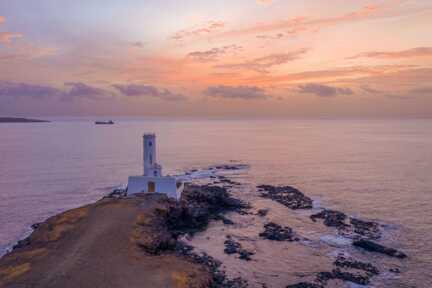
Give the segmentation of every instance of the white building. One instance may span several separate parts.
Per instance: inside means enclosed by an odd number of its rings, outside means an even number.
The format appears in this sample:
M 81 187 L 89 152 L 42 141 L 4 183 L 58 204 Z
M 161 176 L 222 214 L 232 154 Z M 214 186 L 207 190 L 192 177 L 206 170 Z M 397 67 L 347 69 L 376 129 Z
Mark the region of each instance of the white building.
M 162 176 L 162 169 L 161 165 L 157 164 L 156 153 L 156 138 L 155 134 L 145 134 L 143 137 L 143 146 L 144 150 L 143 155 L 144 172 L 143 176 L 130 176 L 128 180 L 128 185 L 127 189 L 128 195 L 131 195 L 139 193 L 163 193 L 175 199 L 179 200 L 183 189 L 183 184 L 177 181 L 176 177 Z

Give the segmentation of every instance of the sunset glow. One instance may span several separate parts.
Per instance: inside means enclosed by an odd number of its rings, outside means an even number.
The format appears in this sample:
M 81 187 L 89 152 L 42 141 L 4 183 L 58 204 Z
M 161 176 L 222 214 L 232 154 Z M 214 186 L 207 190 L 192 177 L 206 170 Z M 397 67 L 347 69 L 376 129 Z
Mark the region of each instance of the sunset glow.
M 359 0 L 305 1 L 269 0 L 207 1 L 190 0 L 142 1 L 131 0 L 121 1 L 62 1 L 46 0 L 34 1 L 16 0 L 0 2 L 0 114 L 9 115 L 81 116 L 86 115 L 201 117 L 432 117 L 432 111 L 432 5 L 430 1 L 394 0 L 367 1 Z

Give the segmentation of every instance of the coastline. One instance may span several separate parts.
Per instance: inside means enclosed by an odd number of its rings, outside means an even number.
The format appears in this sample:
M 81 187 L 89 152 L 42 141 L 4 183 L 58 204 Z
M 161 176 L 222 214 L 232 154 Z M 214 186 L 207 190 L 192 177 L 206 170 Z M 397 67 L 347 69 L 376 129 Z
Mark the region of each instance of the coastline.
M 0 117 L 0 123 L 47 123 L 51 122 L 47 120 L 33 119 L 27 118 L 9 117 Z
M 273 222 L 268 216 L 269 206 L 254 207 L 232 196 L 233 189 L 244 185 L 221 175 L 209 177 L 214 180 L 201 185 L 187 184 L 179 202 L 169 198 L 162 194 L 152 193 L 126 197 L 122 191 L 115 191 L 97 202 L 64 212 L 32 226 L 34 230 L 30 236 L 18 242 L 12 251 L 0 259 L 0 287 L 85 287 L 201 287 L 226 288 L 262 287 L 249 285 L 249 273 L 232 275 L 232 260 L 246 263 L 257 263 L 264 251 L 248 242 L 254 238 L 240 237 L 235 231 L 240 228 L 237 221 L 239 216 L 249 220 L 259 219 L 251 231 L 267 248 L 282 253 L 280 244 L 285 243 L 291 247 L 287 257 L 299 257 L 305 261 L 311 251 L 306 250 L 322 244 L 337 248 L 336 238 L 322 236 L 317 243 L 295 228 L 288 226 L 289 220 Z M 340 211 L 323 208 L 313 209 L 313 200 L 294 187 L 286 186 L 257 185 L 257 191 L 260 197 L 293 211 L 305 211 L 297 215 L 309 218 L 311 225 L 322 226 L 332 229 L 343 241 L 342 245 L 357 250 L 399 260 L 408 257 L 403 252 L 379 244 L 383 230 L 380 223 L 350 216 Z M 397 267 L 384 267 L 366 257 L 360 257 L 335 249 L 332 256 L 327 254 L 323 267 L 318 267 L 296 280 L 282 281 L 291 288 L 308 287 L 343 287 L 347 284 L 367 286 L 376 277 L 390 273 L 395 276 L 402 272 Z M 208 233 L 216 223 L 213 219 L 221 221 L 224 228 L 217 235 L 225 238 L 222 242 L 222 256 L 214 251 L 203 251 L 201 245 L 193 241 L 195 233 L 198 238 L 206 237 L 206 243 L 211 239 Z M 278 273 L 292 273 L 290 265 Z M 214 169 L 230 170 L 230 167 L 221 166 Z M 228 212 L 234 212 L 229 219 L 223 215 Z M 224 229 L 231 231 L 225 234 Z M 266 281 L 259 284 L 267 285 Z
M 108 196 L 94 203 L 70 210 L 54 216 L 41 223 L 33 225 L 34 230 L 30 236 L 18 242 L 11 252 L 0 258 L 0 287 L 67 287 L 211 287 L 218 282 L 218 287 L 223 287 L 228 280 L 218 271 L 218 263 L 213 259 L 196 255 L 191 252 L 192 248 L 181 244 L 177 239 L 183 234 L 204 230 L 210 220 L 226 210 L 243 208 L 242 203 L 230 197 L 223 188 L 209 188 L 209 186 L 191 186 L 188 200 L 180 204 L 161 194 L 145 194 L 134 197 L 124 197 L 117 195 Z M 212 197 L 212 201 L 217 201 L 210 205 L 196 201 L 198 195 Z

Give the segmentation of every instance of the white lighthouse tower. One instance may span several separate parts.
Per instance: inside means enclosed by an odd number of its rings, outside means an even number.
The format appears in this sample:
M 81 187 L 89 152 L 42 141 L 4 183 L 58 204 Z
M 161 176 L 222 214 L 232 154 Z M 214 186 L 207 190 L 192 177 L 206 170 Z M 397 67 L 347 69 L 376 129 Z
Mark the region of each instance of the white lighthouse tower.
M 145 134 L 143 137 L 143 148 L 144 154 L 143 152 L 144 172 L 143 176 L 149 176 L 158 177 L 162 176 L 162 168 L 158 163 L 157 165 L 156 155 L 157 157 L 156 150 L 156 138 L 155 134 Z
M 128 180 L 128 186 L 127 191 L 128 195 L 132 195 L 142 193 L 163 193 L 173 198 L 180 199 L 181 193 L 183 189 L 183 183 L 177 181 L 175 177 L 167 176 L 162 176 L 162 167 L 157 163 L 156 144 L 156 134 L 144 134 L 143 139 L 143 176 L 130 176 Z

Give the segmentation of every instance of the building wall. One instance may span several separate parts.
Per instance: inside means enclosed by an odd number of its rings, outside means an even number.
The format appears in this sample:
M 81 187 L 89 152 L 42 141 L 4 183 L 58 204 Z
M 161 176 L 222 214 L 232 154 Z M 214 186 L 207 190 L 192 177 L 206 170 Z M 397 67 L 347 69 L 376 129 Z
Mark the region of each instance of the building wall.
M 155 192 L 167 194 L 170 197 L 177 199 L 179 199 L 181 195 L 181 191 L 184 186 L 177 188 L 177 180 L 173 177 L 158 177 L 136 176 L 130 176 L 128 182 L 128 195 L 132 195 L 138 193 L 148 193 L 148 183 L 151 181 L 155 183 Z

